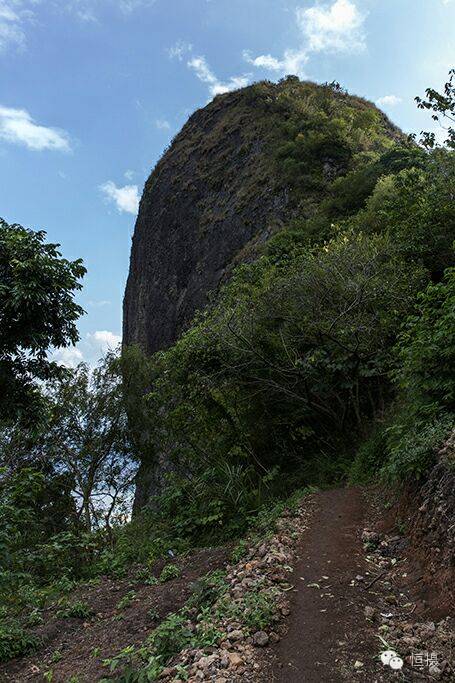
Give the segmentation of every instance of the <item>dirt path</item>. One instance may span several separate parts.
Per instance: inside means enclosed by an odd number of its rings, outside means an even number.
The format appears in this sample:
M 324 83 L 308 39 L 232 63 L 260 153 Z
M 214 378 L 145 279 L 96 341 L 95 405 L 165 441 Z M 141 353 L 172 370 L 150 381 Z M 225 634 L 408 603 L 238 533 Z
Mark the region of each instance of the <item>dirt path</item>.
M 343 673 L 339 655 L 342 650 L 346 662 L 346 650 L 352 663 L 351 679 L 359 680 L 360 671 L 355 670 L 355 661 L 362 662 L 374 652 L 374 645 L 365 641 L 364 601 L 357 595 L 351 601 L 351 582 L 357 575 L 362 574 L 364 561 L 360 536 L 365 509 L 362 492 L 354 488 L 327 491 L 317 494 L 318 511 L 314 516 L 311 528 L 303 535 L 297 564 L 294 568 L 294 581 L 295 589 L 291 597 L 291 615 L 289 621 L 289 631 L 276 647 L 272 664 L 264 679 L 278 683 L 328 683 L 349 680 L 349 672 Z

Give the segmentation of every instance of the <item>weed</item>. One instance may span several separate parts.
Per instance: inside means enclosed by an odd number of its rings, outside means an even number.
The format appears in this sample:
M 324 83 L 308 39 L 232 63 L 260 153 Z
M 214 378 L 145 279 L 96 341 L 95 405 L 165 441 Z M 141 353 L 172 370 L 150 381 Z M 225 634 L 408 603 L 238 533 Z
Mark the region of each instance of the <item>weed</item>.
M 131 606 L 131 605 L 136 597 L 136 593 L 134 591 L 130 591 L 116 604 L 116 609 L 121 610 Z
M 15 657 L 21 656 L 33 651 L 39 647 L 41 641 L 37 637 L 27 632 L 18 625 L 14 623 L 0 623 L 0 662 L 7 661 Z
M 57 612 L 57 617 L 66 619 L 67 618 L 75 618 L 84 619 L 89 617 L 94 614 L 93 610 L 90 608 L 88 604 L 82 601 L 76 601 L 75 603 L 69 604 L 65 607 Z
M 181 575 L 181 569 L 175 564 L 169 564 L 164 566 L 159 578 L 160 583 L 164 583 L 170 580 L 177 578 Z

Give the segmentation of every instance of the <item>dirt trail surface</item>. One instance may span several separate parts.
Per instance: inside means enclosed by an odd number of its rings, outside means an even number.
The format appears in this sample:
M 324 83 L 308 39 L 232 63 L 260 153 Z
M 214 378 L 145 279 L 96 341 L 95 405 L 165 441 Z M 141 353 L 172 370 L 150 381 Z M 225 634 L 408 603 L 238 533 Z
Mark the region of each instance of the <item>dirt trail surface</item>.
M 365 641 L 365 622 L 362 601 L 352 602 L 350 598 L 352 580 L 363 571 L 363 548 L 359 532 L 362 528 L 365 507 L 362 492 L 354 488 L 322 492 L 317 495 L 319 511 L 315 514 L 312 525 L 303 536 L 299 553 L 299 558 L 294 568 L 294 579 L 295 591 L 291 595 L 291 614 L 288 633 L 276 647 L 274 663 L 263 679 L 282 683 L 328 683 L 347 680 L 340 671 L 339 654 L 341 648 L 348 648 L 352 653 L 352 664 L 358 661 L 363 663 L 365 652 L 373 652 L 371 643 Z

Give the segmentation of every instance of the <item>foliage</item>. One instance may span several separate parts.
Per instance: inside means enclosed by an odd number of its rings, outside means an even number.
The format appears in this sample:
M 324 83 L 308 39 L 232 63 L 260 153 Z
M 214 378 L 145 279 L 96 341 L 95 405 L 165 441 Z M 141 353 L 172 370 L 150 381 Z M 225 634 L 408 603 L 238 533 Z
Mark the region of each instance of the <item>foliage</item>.
M 277 612 L 276 601 L 276 595 L 273 590 L 267 591 L 258 590 L 247 590 L 241 603 L 239 604 L 227 598 L 222 598 L 217 605 L 217 609 L 220 616 L 228 617 L 233 619 L 240 620 L 247 633 L 253 633 L 256 631 L 265 629 L 272 621 Z
M 383 473 L 388 479 L 394 481 L 419 479 L 428 472 L 429 467 L 434 464 L 437 450 L 441 446 L 453 427 L 455 414 L 427 415 L 414 412 L 414 406 L 410 405 L 409 412 L 405 412 L 397 422 L 391 426 L 386 434 L 387 460 L 384 466 Z
M 432 111 L 432 119 L 439 124 L 446 133 L 445 145 L 453 150 L 455 149 L 455 129 L 453 125 L 455 122 L 455 69 L 449 70 L 449 78 L 444 87 L 444 92 L 440 93 L 432 88 L 426 88 L 426 100 L 416 96 L 415 99 L 420 109 Z M 434 131 L 426 132 L 422 131 L 421 136 L 421 144 L 428 149 L 433 149 L 437 144 L 436 135 Z M 443 123 L 449 123 L 446 128 Z
M 77 601 L 67 605 L 67 606 L 57 612 L 57 616 L 64 619 L 71 618 L 85 619 L 93 615 L 94 613 L 87 603 L 83 601 Z
M 115 609 L 121 610 L 126 608 L 132 605 L 133 602 L 136 597 L 136 593 L 133 591 L 129 591 L 129 592 L 125 594 L 117 604 Z
M 179 566 L 175 564 L 166 564 L 161 572 L 159 579 L 160 583 L 164 583 L 175 578 L 177 578 L 181 575 L 181 570 Z
M 455 154 L 442 149 L 437 149 L 427 156 L 424 164 L 384 176 L 378 182 L 373 192 L 366 202 L 366 208 L 358 214 L 354 220 L 361 229 L 389 235 L 407 260 L 420 261 L 435 275 L 440 277 L 443 270 L 453 262 L 453 242 L 455 238 L 455 222 L 453 193 L 455 185 Z
M 154 437 L 162 450 L 172 451 L 181 464 L 172 480 L 173 484 L 159 505 L 167 509 L 186 509 L 188 513 L 178 535 L 201 534 L 206 527 L 233 525 L 237 532 L 248 516 L 277 493 L 283 481 L 277 476 L 278 467 L 284 470 L 316 471 L 315 459 L 334 459 L 354 433 L 361 433 L 364 420 L 381 410 L 388 391 L 386 375 L 391 368 L 390 350 L 402 321 L 425 277 L 420 267 L 403 261 L 387 237 L 343 230 L 321 248 L 300 248 L 286 262 L 286 267 L 265 257 L 252 266 L 240 269 L 220 298 L 220 302 L 170 350 L 157 355 L 153 391 L 148 399 L 153 419 Z
M 10 225 L 0 218 L 0 407 L 2 419 L 28 418 L 32 420 L 38 420 L 38 411 L 44 409 L 36 380 L 47 380 L 61 372 L 56 364 L 48 360 L 47 353 L 53 347 L 64 347 L 77 342 L 79 338 L 76 322 L 84 310 L 74 302 L 74 293 L 81 288 L 80 280 L 86 272 L 80 259 L 72 262 L 62 258 L 57 245 L 45 242 L 46 232 L 28 230 L 17 224 Z
M 0 622 L 0 662 L 8 661 L 10 659 L 27 654 L 38 648 L 40 644 L 39 639 L 31 634 L 26 632 L 18 625 L 14 623 Z
M 51 415 L 39 445 L 40 449 L 72 475 L 75 483 L 74 493 L 80 503 L 77 514 L 88 532 L 94 527 L 104 526 L 109 530 L 116 516 L 126 513 L 125 505 L 135 472 L 132 456 L 124 397 L 124 384 L 131 381 L 131 377 L 120 373 L 120 365 L 115 352 L 109 352 L 93 371 L 81 363 L 66 379 L 53 383 L 48 396 L 52 406 Z
M 451 268 L 446 272 L 444 280 L 440 283 L 429 285 L 425 291 L 419 294 L 416 314 L 408 318 L 398 341 L 397 350 L 401 364 L 395 375 L 402 392 L 426 406 L 433 405 L 455 412 L 455 269 Z
M 419 296 L 416 314 L 408 318 L 397 343 L 396 352 L 400 361 L 395 377 L 403 398 L 404 408 L 399 418 L 387 431 L 387 444 L 389 459 L 384 472 L 393 478 L 421 477 L 433 462 L 437 449 L 442 443 L 452 427 L 455 419 L 455 378 L 453 370 L 455 361 L 455 271 L 452 267 L 447 271 L 443 282 L 429 285 Z

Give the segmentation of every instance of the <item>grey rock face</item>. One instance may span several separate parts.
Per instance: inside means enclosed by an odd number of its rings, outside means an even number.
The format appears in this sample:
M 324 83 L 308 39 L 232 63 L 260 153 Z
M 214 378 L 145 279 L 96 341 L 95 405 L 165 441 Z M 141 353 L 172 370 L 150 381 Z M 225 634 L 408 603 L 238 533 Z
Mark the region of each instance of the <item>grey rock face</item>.
M 266 169 L 264 161 L 265 145 L 260 129 L 255 129 L 255 103 L 248 106 L 242 93 L 231 93 L 217 99 L 191 117 L 156 167 L 145 186 L 133 239 L 130 268 L 124 301 L 124 344 L 139 344 L 148 354 L 171 345 L 191 321 L 196 311 L 207 304 L 209 293 L 215 291 L 229 265 L 252 238 L 266 239 L 269 229 L 287 214 L 287 192 L 274 186 L 272 168 Z

